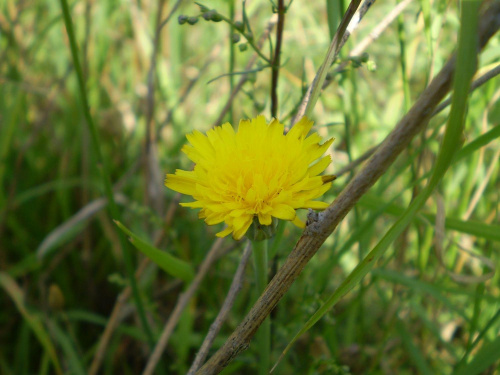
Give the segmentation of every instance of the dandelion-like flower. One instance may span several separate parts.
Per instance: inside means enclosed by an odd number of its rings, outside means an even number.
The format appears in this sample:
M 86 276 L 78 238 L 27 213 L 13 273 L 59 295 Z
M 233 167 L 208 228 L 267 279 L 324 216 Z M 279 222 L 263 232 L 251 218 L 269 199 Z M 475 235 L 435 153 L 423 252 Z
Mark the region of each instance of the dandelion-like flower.
M 313 200 L 324 194 L 330 187 L 334 176 L 319 176 L 331 162 L 330 155 L 321 157 L 333 141 L 333 138 L 320 145 L 322 138 L 316 133 L 306 136 L 314 123 L 306 118 L 301 119 L 285 136 L 284 125 L 275 119 L 268 124 L 263 115 L 251 120 L 241 120 L 237 131 L 228 123 L 215 127 L 207 132 L 206 136 L 197 130 L 186 136 L 191 145 L 185 145 L 182 150 L 195 164 L 194 171 L 176 170 L 175 174 L 167 174 L 165 184 L 170 189 L 193 197 L 196 201 L 180 205 L 192 208 L 201 208 L 199 215 L 209 226 L 224 222 L 228 226 L 216 235 L 222 237 L 231 233 L 234 239 L 239 240 L 245 235 L 254 221 L 262 226 L 271 226 L 274 218 L 292 221 L 296 225 L 303 228 L 305 224 L 297 217 L 296 210 L 301 208 L 324 209 L 329 205 L 324 202 Z

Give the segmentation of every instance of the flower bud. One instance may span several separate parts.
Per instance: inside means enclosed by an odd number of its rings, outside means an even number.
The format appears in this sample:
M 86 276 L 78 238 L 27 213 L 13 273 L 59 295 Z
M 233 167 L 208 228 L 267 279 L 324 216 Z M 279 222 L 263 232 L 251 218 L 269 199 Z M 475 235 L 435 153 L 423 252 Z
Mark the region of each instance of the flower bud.
M 48 304 L 50 308 L 54 311 L 59 311 L 63 309 L 64 308 L 65 300 L 62 292 L 59 286 L 55 284 L 51 284 L 49 288 L 48 299 Z
M 235 44 L 239 42 L 240 40 L 240 35 L 237 33 L 233 33 L 231 37 L 231 40 L 233 44 Z
M 235 27 L 238 31 L 243 32 L 244 32 L 244 26 L 243 22 L 239 21 L 236 21 L 234 24 Z
M 246 43 L 242 43 L 238 45 L 240 51 L 243 52 L 247 50 L 248 46 L 248 44 Z
M 207 21 L 209 21 L 213 20 L 214 15 L 217 14 L 216 10 L 207 10 L 207 11 L 203 13 L 202 17 Z
M 212 20 L 214 22 L 221 22 L 223 20 L 222 16 L 218 13 L 217 12 L 213 15 Z
M 187 22 L 188 18 L 188 16 L 184 15 L 179 15 L 178 18 L 178 23 L 181 25 L 185 24 Z
M 193 25 L 197 23 L 198 21 L 198 17 L 190 17 L 187 19 L 187 23 L 191 25 Z

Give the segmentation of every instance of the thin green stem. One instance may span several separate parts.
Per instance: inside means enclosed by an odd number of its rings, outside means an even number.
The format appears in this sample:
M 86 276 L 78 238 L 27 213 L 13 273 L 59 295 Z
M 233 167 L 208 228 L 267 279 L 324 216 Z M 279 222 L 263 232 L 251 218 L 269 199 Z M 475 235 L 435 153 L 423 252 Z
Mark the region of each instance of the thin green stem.
M 255 274 L 256 276 L 257 296 L 260 296 L 267 286 L 268 280 L 268 243 L 267 239 L 262 241 L 252 241 Z M 258 361 L 258 371 L 259 375 L 265 375 L 269 374 L 270 364 L 271 340 L 271 322 L 268 316 L 256 334 L 256 343 L 258 347 L 259 356 Z
M 240 33 L 246 39 L 248 44 L 252 47 L 257 54 L 269 64 L 271 64 L 271 60 L 263 54 L 255 43 L 253 39 L 253 37 L 247 37 L 249 36 L 237 28 L 236 27 L 233 21 L 224 16 L 219 14 L 222 19 L 223 20 L 229 24 L 233 29 L 234 30 Z
M 104 158 L 101 151 L 99 137 L 97 130 L 90 113 L 90 108 L 88 100 L 82 68 L 79 61 L 77 44 L 67 0 L 60 0 L 64 20 L 68 36 L 73 62 L 77 77 L 80 92 L 80 96 L 87 125 L 89 129 L 92 140 L 92 147 L 98 161 L 98 166 L 103 184 L 105 196 L 107 197 L 110 214 L 113 219 L 120 220 L 120 216 L 113 194 L 106 160 Z M 146 334 L 151 345 L 153 344 L 153 338 L 152 333 L 146 319 L 145 312 L 134 276 L 134 271 L 132 257 L 128 249 L 125 237 L 119 230 L 118 233 L 124 261 L 127 273 L 140 320 Z
M 242 29 L 237 28 L 233 20 L 217 12 L 218 17 L 223 21 L 229 24 L 233 30 L 241 34 L 245 38 L 247 42 L 261 58 L 265 60 L 269 64 L 271 65 L 271 59 L 267 57 L 261 52 L 259 48 L 255 43 L 253 38 L 253 34 L 250 29 L 246 34 Z M 198 2 L 194 2 L 198 5 L 203 8 L 207 9 L 209 8 Z M 250 25 L 247 22 L 246 25 Z

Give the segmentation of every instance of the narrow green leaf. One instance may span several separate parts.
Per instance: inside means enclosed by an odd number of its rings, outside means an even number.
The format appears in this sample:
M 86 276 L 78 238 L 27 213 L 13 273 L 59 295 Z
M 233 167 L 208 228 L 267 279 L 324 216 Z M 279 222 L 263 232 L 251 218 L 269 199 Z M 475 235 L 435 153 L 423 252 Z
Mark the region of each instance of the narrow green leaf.
M 120 222 L 115 220 L 116 225 L 126 234 L 130 237 L 129 240 L 134 246 L 162 269 L 169 274 L 184 281 L 188 282 L 192 280 L 194 276 L 194 269 L 186 262 L 158 249 L 142 240 L 138 236 L 133 233 Z
M 463 147 L 457 155 L 455 162 L 467 156 L 496 139 L 500 137 L 500 125 L 497 125 L 485 133 L 473 140 Z
M 70 8 L 67 0 L 60 0 L 61 9 L 65 26 L 67 32 L 72 60 L 75 70 L 79 89 L 82 108 L 92 141 L 91 143 L 93 152 L 97 159 L 105 194 L 108 200 L 108 206 L 111 218 L 118 220 L 121 216 L 115 201 L 112 189 L 108 164 L 108 160 L 104 158 L 101 149 L 101 144 L 98 131 L 90 112 L 90 108 L 83 71 L 80 61 L 79 52 L 73 24 L 71 17 Z M 130 250 L 127 246 L 126 240 L 121 232 L 118 232 L 119 241 L 123 256 L 125 267 L 132 291 L 133 298 L 136 305 L 140 321 L 149 339 L 150 346 L 153 347 L 154 343 L 153 335 L 145 314 L 144 307 L 134 275 L 134 267 Z
M 12 299 L 18 310 L 30 327 L 41 345 L 44 349 L 53 364 L 56 373 L 62 375 L 61 367 L 58 360 L 55 348 L 48 333 L 45 329 L 40 319 L 40 317 L 28 311 L 24 302 L 24 293 L 17 283 L 7 274 L 3 272 L 0 272 L 0 285 Z
M 432 32 L 431 27 L 432 23 L 431 18 L 431 8 L 430 1 L 428 0 L 420 0 L 421 8 L 424 21 L 424 30 L 426 38 L 427 46 L 427 47 L 429 51 L 429 61 L 432 61 L 433 52 L 432 37 Z
M 480 373 L 485 370 L 494 363 L 500 359 L 500 335 L 495 340 L 483 346 L 474 357 L 470 363 L 458 370 L 453 373 L 453 375 L 475 375 Z
M 396 323 L 396 327 L 398 331 L 403 344 L 407 351 L 410 358 L 417 368 L 421 374 L 430 374 L 434 373 L 431 369 L 430 365 L 427 362 L 424 355 L 417 345 L 413 341 L 412 335 L 401 320 L 397 318 Z
M 306 332 L 330 310 L 338 301 L 358 284 L 374 267 L 378 259 L 382 256 L 392 243 L 412 221 L 442 179 L 454 156 L 461 146 L 461 136 L 463 129 L 470 84 L 475 70 L 477 56 L 470 51 L 477 51 L 477 32 L 479 7 L 480 3 L 475 1 L 463 1 L 461 12 L 461 23 L 457 56 L 457 62 L 454 80 L 452 106 L 443 141 L 429 181 L 423 191 L 417 196 L 380 241 L 344 280 L 328 299 L 310 318 L 288 344 L 284 350 L 281 357 L 283 357 L 302 334 Z
M 461 316 L 466 320 L 470 320 L 464 312 L 462 306 L 456 306 L 447 298 L 442 294 L 442 289 L 434 285 L 421 280 L 415 279 L 407 276 L 396 271 L 384 269 L 376 269 L 372 271 L 372 275 L 380 277 L 387 281 L 404 285 L 416 292 L 423 293 L 431 296 L 444 305 L 450 310 Z
M 451 230 L 455 230 L 459 232 L 468 234 L 494 241 L 500 241 L 500 225 L 490 224 L 472 220 L 464 220 L 448 217 L 445 220 L 445 228 Z M 382 207 L 385 213 L 396 216 L 402 215 L 404 211 L 403 207 L 390 203 L 386 203 L 380 200 L 381 199 L 370 194 L 368 194 L 360 199 L 360 204 L 378 211 Z M 435 214 L 427 213 L 421 213 L 413 219 L 428 223 L 435 223 Z
M 55 338 L 58 342 L 61 348 L 65 355 L 65 358 L 69 369 L 68 373 L 78 375 L 83 375 L 88 374 L 75 347 L 71 339 L 66 332 L 64 332 L 53 320 L 49 324 L 50 328 L 53 333 Z

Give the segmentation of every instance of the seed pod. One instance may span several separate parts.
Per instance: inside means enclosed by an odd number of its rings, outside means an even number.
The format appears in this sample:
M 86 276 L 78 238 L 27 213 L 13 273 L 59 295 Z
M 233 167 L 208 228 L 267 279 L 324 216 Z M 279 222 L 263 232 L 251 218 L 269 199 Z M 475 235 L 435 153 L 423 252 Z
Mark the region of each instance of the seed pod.
M 235 44 L 239 42 L 240 40 L 240 35 L 237 33 L 233 33 L 231 37 L 231 40 L 233 44 Z

